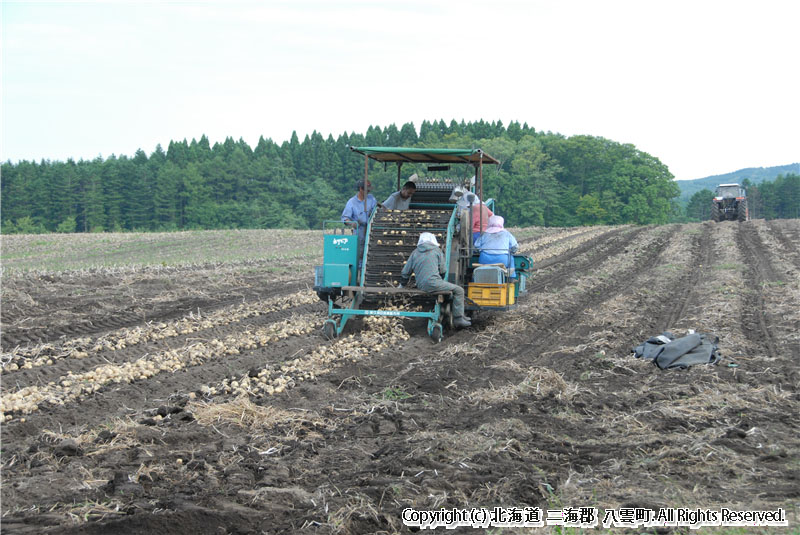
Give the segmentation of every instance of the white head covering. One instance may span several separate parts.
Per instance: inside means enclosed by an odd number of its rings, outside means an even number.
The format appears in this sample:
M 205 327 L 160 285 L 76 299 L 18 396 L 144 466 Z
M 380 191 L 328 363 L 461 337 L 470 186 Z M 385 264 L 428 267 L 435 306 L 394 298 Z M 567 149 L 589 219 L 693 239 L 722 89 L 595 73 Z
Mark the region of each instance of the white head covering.
M 460 202 L 468 192 L 469 191 L 461 186 L 457 186 L 453 188 L 451 195 L 449 199 L 450 202 L 456 202 L 460 203 Z
M 476 194 L 470 192 L 463 196 L 459 203 L 458 203 L 460 207 L 465 208 L 469 207 L 470 204 L 475 205 L 480 204 L 480 200 Z
M 504 219 L 502 216 L 494 215 L 488 219 L 488 226 L 485 232 L 488 233 L 498 233 L 504 231 Z
M 418 241 L 418 246 L 424 243 L 431 243 L 437 246 L 440 246 L 434 234 L 428 232 L 424 232 L 420 234 Z
M 469 208 L 469 204 L 480 204 L 480 200 L 477 195 L 476 195 L 467 189 L 460 186 L 453 188 L 453 193 L 450 197 L 450 202 L 455 201 L 459 208 Z

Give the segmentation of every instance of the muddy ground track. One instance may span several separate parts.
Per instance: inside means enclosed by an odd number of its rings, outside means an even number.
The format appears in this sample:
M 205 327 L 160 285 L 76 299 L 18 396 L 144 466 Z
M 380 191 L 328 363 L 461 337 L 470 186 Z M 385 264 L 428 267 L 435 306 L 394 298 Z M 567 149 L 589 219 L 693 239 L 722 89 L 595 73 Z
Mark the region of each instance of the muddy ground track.
M 570 284 L 570 272 L 582 272 L 593 267 L 598 263 L 611 256 L 625 252 L 625 248 L 634 238 L 646 230 L 640 227 L 639 229 L 617 229 L 607 232 L 596 238 L 588 241 L 560 255 L 546 259 L 535 266 L 534 275 L 528 287 L 531 292 L 541 291 L 547 289 L 559 289 Z
M 163 321 L 180 317 L 192 311 L 201 310 L 213 310 L 248 300 L 261 299 L 276 295 L 288 294 L 308 286 L 308 278 L 300 278 L 293 280 L 265 286 L 254 292 L 252 287 L 243 287 L 229 291 L 237 297 L 218 296 L 217 298 L 189 298 L 173 301 L 163 306 L 157 306 L 146 311 L 131 312 L 123 310 L 110 314 L 78 320 L 68 325 L 52 328 L 32 328 L 16 327 L 12 325 L 18 318 L 19 314 L 4 310 L 3 319 L 2 348 L 7 350 L 19 345 L 51 342 L 59 339 L 98 334 L 111 330 L 126 327 L 131 327 L 147 322 Z
M 32 427 L 48 428 L 58 424 L 93 426 L 108 415 L 131 405 L 130 400 L 148 400 L 155 408 L 187 384 L 203 384 L 249 370 L 255 366 L 283 361 L 307 352 L 320 343 L 318 334 L 299 340 L 284 340 L 268 347 L 181 370 L 177 375 L 159 373 L 157 381 L 148 381 L 144 386 L 136 382 L 126 385 L 110 385 L 95 396 L 79 401 L 85 409 L 78 421 L 72 404 L 54 407 L 27 416 L 27 423 L 20 432 L 24 435 Z M 194 341 L 215 338 L 219 339 L 299 314 L 315 312 L 324 317 L 324 305 L 320 302 L 290 308 L 212 328 L 131 346 L 121 350 L 96 352 L 83 359 L 61 359 L 50 365 L 6 374 L 3 379 L 4 388 L 20 388 L 54 381 L 68 373 L 83 373 L 105 363 L 122 364 L 165 349 L 179 349 Z M 639 235 L 644 229 L 627 230 L 621 238 L 619 229 L 609 232 L 565 253 L 562 270 L 568 267 L 571 273 L 589 269 L 599 261 L 621 251 L 634 235 Z M 559 286 L 559 279 L 565 284 L 567 279 L 562 271 L 554 272 L 551 268 L 544 284 Z M 287 293 L 294 288 L 292 284 L 285 290 L 275 290 L 262 294 L 272 296 Z M 592 251 L 591 255 L 576 262 L 576 250 L 581 252 Z M 229 303 L 223 300 L 215 302 L 215 309 Z M 555 243 L 576 239 L 585 233 L 581 233 Z M 354 320 L 352 330 L 357 331 L 360 322 Z M 479 332 L 479 326 L 466 336 Z M 611 245 L 606 244 L 612 238 L 617 238 Z M 6 433 L 15 433 L 12 428 Z
M 689 311 L 702 306 L 695 290 L 717 253 L 714 237 L 720 227 L 706 223 L 698 232 L 686 235 L 683 227 L 614 229 L 548 261 L 531 282 L 532 291 L 565 296 L 557 308 L 538 310 L 522 305 L 523 332 L 495 331 L 510 317 L 499 315 L 480 316 L 473 328 L 450 334 L 442 345 L 432 346 L 419 325 L 408 326 L 415 336 L 394 349 L 375 354 L 368 361 L 344 365 L 313 382 L 298 384 L 290 393 L 256 400 L 257 404 L 320 417 L 330 425 L 301 424 L 288 440 L 279 438 L 284 429 L 280 424 L 269 439 L 226 427 L 213 431 L 189 421 L 171 420 L 135 428 L 140 444 L 131 451 L 61 459 L 65 471 L 73 461 L 109 479 L 113 469 L 128 474 L 145 465 L 155 470 L 191 455 L 190 477 L 175 481 L 141 478 L 128 496 L 112 490 L 55 488 L 42 496 L 43 505 L 93 500 L 122 502 L 127 517 L 110 514 L 99 522 L 67 527 L 62 506 L 53 516 L 19 513 L 3 519 L 8 532 L 132 533 L 159 529 L 182 533 L 212 533 L 222 524 L 231 532 L 349 532 L 404 531 L 398 517 L 403 506 L 532 505 L 548 509 L 554 493 L 577 479 L 610 478 L 618 461 L 646 453 L 657 459 L 666 445 L 657 440 L 640 444 L 623 443 L 595 416 L 607 412 L 631 413 L 637 401 L 623 396 L 625 382 L 645 379 L 619 360 L 570 353 L 565 347 L 582 343 L 596 328 L 586 322 L 586 313 L 618 299 L 637 309 L 643 320 L 634 326 L 616 325 L 620 333 L 605 346 L 610 354 L 624 355 L 634 342 L 681 323 Z M 27 423 L 6 425 L 3 433 L 12 453 L 24 458 L 26 449 L 42 442 L 42 429 L 92 428 L 122 414 L 138 420 L 159 405 L 181 404 L 174 394 L 197 384 L 244 371 L 253 365 L 290 358 L 289 352 L 307 351 L 323 342 L 316 334 L 215 362 L 128 385 L 114 385 L 83 401 L 29 415 Z M 739 224 L 736 244 L 747 267 L 744 274 L 754 291 L 746 297 L 738 319 L 748 339 L 770 351 L 767 340 L 782 336 L 768 325 L 762 283 L 776 278 L 771 259 L 758 257 L 759 235 Z M 505 365 L 512 360 L 524 370 L 551 366 L 571 385 L 596 357 L 614 387 L 607 396 L 590 385 L 570 397 L 527 393 L 508 400 L 480 397 L 481 391 L 520 381 L 526 372 Z M 715 369 L 694 380 L 690 374 L 667 376 L 669 382 L 643 402 L 656 404 L 672 395 L 686 396 L 714 381 L 732 381 L 731 376 Z M 688 262 L 667 273 L 670 292 L 653 295 L 638 289 L 657 286 L 667 246 L 679 238 L 691 248 Z M 662 421 L 665 430 L 712 428 L 720 417 Z M 257 317 L 203 334 L 213 337 L 277 319 Z M 725 488 L 713 476 L 699 477 L 697 482 L 717 500 L 725 500 Z M 645 494 L 625 505 L 651 507 L 676 505 Z M 786 478 L 771 484 L 777 500 L 793 494 Z M 743 500 L 763 490 L 748 480 L 733 498 Z M 756 459 L 752 449 L 735 442 L 737 427 L 724 444 Z M 597 267 L 617 260 L 622 265 L 601 278 L 591 278 Z M 411 397 L 393 402 L 380 395 L 391 387 Z M 765 470 L 779 471 L 780 460 L 761 455 Z M 122 358 L 130 358 L 163 346 L 151 342 Z M 4 503 L 17 502 L 16 491 L 4 488 Z M 263 489 L 270 503 L 258 501 L 253 489 Z M 785 426 L 773 411 L 759 416 Z M 590 282 L 565 293 L 577 279 Z M 729 407 L 724 417 L 734 419 L 737 407 Z M 65 362 L 59 374 L 82 362 Z M 680 462 L 672 464 L 675 478 L 682 470 Z M 12 479 L 19 465 L 3 470 Z M 306 305 L 303 311 L 322 309 L 317 305 Z M 264 455 L 268 447 L 276 447 L 277 453 Z M 761 313 L 747 317 L 749 307 Z M 491 344 L 500 335 L 501 347 Z
M 673 228 L 666 235 L 652 241 L 645 248 L 632 269 L 616 274 L 606 282 L 593 289 L 579 301 L 561 308 L 550 318 L 536 326 L 538 336 L 529 337 L 534 341 L 521 344 L 519 348 L 509 353 L 512 358 L 528 352 L 544 352 L 559 337 L 563 336 L 563 329 L 571 323 L 580 310 L 598 305 L 623 291 L 635 282 L 637 274 L 652 268 L 658 260 L 659 252 L 677 230 Z M 566 272 L 561 269 L 549 280 L 543 283 L 534 282 L 534 292 L 545 287 L 555 289 L 566 286 L 575 276 L 583 271 L 592 269 L 600 262 L 614 255 L 627 253 L 625 246 L 634 238 L 643 233 L 645 229 L 636 229 L 627 235 L 629 241 L 613 242 L 605 252 L 601 246 L 589 261 L 580 261 L 577 266 L 571 266 Z
M 746 278 L 750 291 L 746 292 L 742 320 L 742 328 L 749 339 L 762 346 L 769 357 L 777 359 L 778 353 L 775 338 L 767 324 L 766 319 L 768 312 L 764 299 L 762 288 L 766 284 L 775 282 L 779 279 L 768 255 L 763 254 L 764 246 L 755 228 L 751 225 L 739 225 L 736 240 L 738 246 L 746 265 Z
M 137 399 L 141 401 L 152 400 L 152 406 L 162 403 L 183 384 L 187 384 L 186 376 L 174 381 L 168 376 L 159 381 L 159 386 L 155 391 L 149 383 L 146 389 L 136 383 L 113 388 L 91 399 L 82 402 L 82 415 L 96 415 L 96 417 L 82 417 L 80 422 L 71 420 L 75 413 L 69 407 L 57 408 L 48 412 L 47 416 L 35 414 L 28 418 L 27 425 L 21 426 L 21 430 L 33 428 L 48 428 L 57 423 L 71 425 L 92 425 L 98 423 L 95 419 L 102 420 L 102 415 L 113 411 L 114 407 L 125 406 L 130 400 Z M 565 254 L 565 266 L 569 265 L 569 271 L 574 274 L 578 270 L 588 270 L 603 258 L 607 258 L 624 250 L 624 245 L 629 242 L 633 235 L 641 234 L 641 229 L 631 233 L 627 240 L 618 240 L 607 247 L 604 246 L 610 237 L 605 235 L 591 242 L 593 254 L 587 259 L 569 264 L 569 260 L 578 256 L 572 253 Z M 225 366 L 213 365 L 192 368 L 187 372 L 191 375 L 190 384 L 220 375 L 221 370 L 239 369 L 246 368 L 255 362 L 252 356 L 245 355 L 226 361 Z M 546 283 L 552 285 L 557 282 L 557 278 L 551 275 Z M 238 330 L 240 325 L 228 326 L 225 330 Z M 657 241 L 650 250 L 657 250 L 661 242 Z M 401 419 L 389 417 L 395 424 Z M 360 426 L 361 422 L 356 419 L 354 426 Z M 262 361 L 264 357 L 260 354 L 256 361 Z M 140 354 L 143 348 L 138 348 L 135 353 Z M 313 340 L 307 346 L 313 345 L 318 342 Z M 580 250 L 585 251 L 588 246 L 583 246 Z M 374 416 L 369 416 L 367 420 L 374 420 Z M 309 347 L 300 347 L 301 351 Z M 612 237 L 618 233 L 613 231 Z M 425 471 L 425 466 L 419 467 Z M 82 370 L 88 366 L 81 366 Z
M 691 245 L 692 257 L 689 264 L 694 268 L 680 278 L 675 288 L 672 302 L 665 304 L 666 313 L 663 312 L 656 323 L 656 331 L 665 331 L 675 325 L 684 315 L 692 299 L 702 273 L 702 267 L 712 265 L 713 249 L 710 245 L 711 225 L 705 225 L 700 234 L 695 234 Z
M 797 245 L 800 243 L 800 234 L 796 229 L 790 230 L 786 229 L 785 224 L 779 220 L 767 222 L 767 227 L 770 231 L 777 239 L 783 247 L 786 252 L 791 256 L 791 262 L 796 268 L 800 268 L 800 250 Z

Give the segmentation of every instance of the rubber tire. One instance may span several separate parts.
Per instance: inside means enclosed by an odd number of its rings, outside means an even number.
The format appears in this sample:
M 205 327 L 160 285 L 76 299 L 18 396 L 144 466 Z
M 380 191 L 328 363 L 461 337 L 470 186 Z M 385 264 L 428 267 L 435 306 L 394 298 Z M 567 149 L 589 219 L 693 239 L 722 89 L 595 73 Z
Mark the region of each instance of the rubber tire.
M 335 340 L 337 336 L 337 328 L 336 323 L 332 320 L 326 320 L 322 328 L 324 337 L 329 340 Z
M 711 220 L 715 222 L 720 222 L 721 217 L 719 206 L 716 202 L 712 202 L 711 216 Z
M 441 318 L 440 320 L 443 326 L 446 326 L 449 330 L 454 330 L 452 309 L 452 305 L 449 301 L 442 306 Z
M 737 209 L 737 218 L 739 222 L 743 222 L 747 220 L 747 200 L 743 200 L 739 202 Z
M 434 326 L 430 335 L 433 343 L 438 344 L 443 340 L 443 329 L 441 325 L 437 323 Z

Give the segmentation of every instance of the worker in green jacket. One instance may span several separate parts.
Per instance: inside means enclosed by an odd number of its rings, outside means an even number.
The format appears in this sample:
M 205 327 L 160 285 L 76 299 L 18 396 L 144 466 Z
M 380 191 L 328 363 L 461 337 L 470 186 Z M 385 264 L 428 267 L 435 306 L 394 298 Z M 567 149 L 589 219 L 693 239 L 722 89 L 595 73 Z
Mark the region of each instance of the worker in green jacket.
M 445 281 L 442 277 L 446 272 L 445 258 L 434 235 L 424 231 L 419 238 L 417 247 L 409 257 L 401 273 L 401 287 L 406 285 L 412 273 L 416 274 L 416 287 L 426 292 L 445 291 L 453 291 L 453 301 L 452 305 L 454 326 L 461 328 L 471 326 L 470 320 L 464 316 L 464 291 L 462 287 Z

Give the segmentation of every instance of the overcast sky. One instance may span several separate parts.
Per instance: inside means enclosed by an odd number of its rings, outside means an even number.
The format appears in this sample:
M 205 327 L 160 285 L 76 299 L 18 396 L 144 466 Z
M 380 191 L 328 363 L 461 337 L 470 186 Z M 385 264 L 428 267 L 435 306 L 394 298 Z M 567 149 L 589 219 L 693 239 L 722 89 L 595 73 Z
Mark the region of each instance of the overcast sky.
M 60 3 L 2 2 L 2 161 L 87 159 L 154 150 L 157 144 L 207 135 L 212 144 L 229 136 L 255 145 L 261 135 L 281 144 L 296 130 L 301 139 L 315 130 L 335 138 L 345 132 L 365 133 L 367 126 L 412 123 L 419 129 L 422 120 L 526 122 L 535 129 L 568 135 L 589 134 L 633 144 L 663 161 L 678 179 L 691 179 L 752 167 L 782 165 L 800 161 L 800 3 L 796 1 L 613 0 L 441 1 L 295 1 L 279 2 L 64 2 Z

